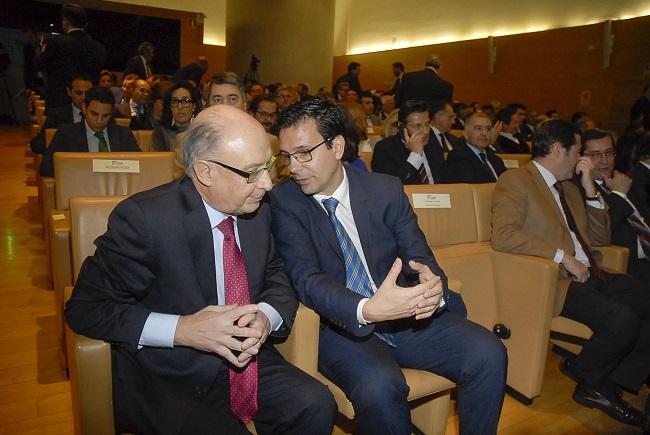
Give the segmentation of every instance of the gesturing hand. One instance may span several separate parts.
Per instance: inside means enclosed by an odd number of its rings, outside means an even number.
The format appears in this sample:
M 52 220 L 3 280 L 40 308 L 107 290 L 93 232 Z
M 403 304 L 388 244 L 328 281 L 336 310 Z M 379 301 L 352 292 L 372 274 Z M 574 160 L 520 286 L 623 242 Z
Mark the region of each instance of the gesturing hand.
M 401 259 L 397 258 L 393 264 L 387 276 L 372 298 L 364 305 L 362 314 L 364 319 L 371 322 L 375 322 L 398 319 L 416 315 L 418 309 L 418 305 L 425 299 L 424 295 L 432 292 L 436 284 L 435 280 L 427 280 L 413 287 L 401 287 L 396 284 L 396 280 L 402 268 L 402 264 Z
M 418 273 L 420 283 L 430 282 L 434 284 L 433 288 L 423 294 L 422 300 L 418 303 L 415 315 L 415 318 L 418 320 L 430 317 L 438 307 L 442 299 L 443 288 L 441 278 L 433 273 L 428 266 L 410 259 L 409 266 Z
M 244 315 L 237 322 L 238 326 L 243 327 L 249 327 L 258 330 L 261 334 L 261 338 L 250 337 L 245 339 L 242 343 L 242 351 L 237 358 L 241 363 L 245 363 L 253 357 L 258 354 L 260 349 L 270 334 L 271 325 L 270 321 L 264 312 L 260 310 L 257 313 Z
M 244 367 L 249 360 L 240 361 L 232 351 L 242 352 L 243 341 L 236 337 L 247 339 L 251 338 L 260 341 L 263 332 L 258 328 L 247 325 L 241 326 L 237 322 L 244 316 L 257 314 L 259 308 L 255 305 L 245 305 L 241 306 L 231 305 L 222 306 L 208 306 L 193 314 L 180 317 L 175 332 L 174 345 L 191 347 L 200 350 L 218 354 L 237 367 Z

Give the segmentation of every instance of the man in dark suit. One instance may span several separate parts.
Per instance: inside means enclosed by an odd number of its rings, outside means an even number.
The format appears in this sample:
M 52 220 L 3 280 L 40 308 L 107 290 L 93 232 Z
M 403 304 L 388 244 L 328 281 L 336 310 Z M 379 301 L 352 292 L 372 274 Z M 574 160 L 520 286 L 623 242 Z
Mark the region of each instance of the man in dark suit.
M 398 114 L 399 126 L 399 132 L 395 135 L 379 141 L 374 148 L 371 164 L 373 172 L 384 173 L 398 177 L 405 184 L 429 184 L 449 182 L 450 176 L 444 157 L 442 148 L 435 142 L 431 133 L 429 113 L 427 103 L 423 101 L 409 100 L 402 105 Z
M 333 94 L 338 95 L 339 85 L 343 83 L 347 83 L 349 88 L 350 89 L 355 91 L 357 95 L 361 95 L 363 91 L 359 81 L 359 77 L 361 69 L 361 65 L 356 62 L 351 62 L 348 66 L 348 72 L 337 79 L 332 89 Z
M 636 151 L 638 161 L 634 165 L 630 170 L 630 175 L 632 179 L 632 183 L 629 196 L 631 200 L 639 212 L 644 218 L 646 222 L 650 222 L 650 136 L 646 136 L 646 139 L 638 147 Z
M 173 81 L 191 80 L 195 85 L 198 89 L 201 85 L 202 78 L 208 67 L 208 59 L 204 56 L 199 56 L 196 61 L 185 66 L 176 71 L 173 76 Z
M 38 134 L 30 141 L 30 146 L 33 153 L 40 154 L 44 154 L 46 147 L 46 142 L 45 133 L 46 129 L 57 129 L 61 126 L 79 122 L 83 119 L 82 106 L 86 93 L 92 86 L 92 80 L 87 74 L 75 74 L 67 88 L 67 93 L 71 100 L 71 104 L 63 107 L 50 108 L 44 124 Z
M 489 116 L 480 111 L 469 116 L 466 120 L 464 132 L 466 142 L 454 147 L 447 157 L 447 164 L 454 181 L 458 183 L 489 183 L 496 182 L 498 177 L 507 170 L 502 160 L 490 147 L 492 135 L 492 124 Z
M 96 253 L 85 261 L 65 313 L 67 322 L 76 332 L 112 343 L 113 389 L 115 398 L 117 431 L 134 433 L 207 434 L 249 434 L 244 425 L 253 419 L 259 434 L 330 434 L 337 410 L 329 389 L 285 361 L 267 340 L 268 336 L 288 337 L 297 308 L 297 298 L 286 277 L 281 259 L 277 256 L 270 230 L 270 209 L 262 199 L 272 185 L 268 173 L 274 162 L 265 130 L 256 120 L 237 108 L 221 105 L 201 111 L 188 131 L 183 147 L 187 176 L 164 186 L 132 196 L 118 205 L 109 219 L 107 232 L 96 240 Z
M 582 146 L 582 154 L 590 158 L 594 168 L 594 181 L 596 187 L 609 207 L 608 211 L 611 223 L 611 243 L 627 247 L 629 251 L 627 272 L 633 277 L 646 282 L 650 282 L 650 227 L 627 196 L 633 180 L 624 174 L 614 170 L 615 146 L 613 135 L 605 130 L 586 130 L 581 136 Z
M 575 401 L 590 408 L 597 408 L 616 420 L 633 425 L 641 425 L 641 413 L 622 399 L 621 387 L 629 391 L 637 392 L 650 375 L 650 301 L 647 284 L 624 275 L 603 272 L 591 247 L 609 243 L 609 220 L 606 207 L 593 184 L 593 165 L 588 157 L 579 157 L 580 137 L 575 126 L 563 120 L 549 120 L 541 125 L 533 137 L 532 161 L 520 168 L 506 172 L 498 180 L 493 194 L 491 243 L 495 250 L 546 258 L 559 264 L 559 276 L 553 313 L 582 323 L 592 329 L 593 335 L 583 345 L 582 351 L 575 357 L 563 360 L 559 369 L 578 383 L 572 397 Z M 587 198 L 582 197 L 577 187 L 570 180 L 575 174 L 580 174 L 580 184 Z
M 53 107 L 63 107 L 71 102 L 66 92 L 66 88 L 71 78 L 72 74 L 81 72 L 87 74 L 96 81 L 106 59 L 106 50 L 101 44 L 93 39 L 85 30 L 87 23 L 85 10 L 76 4 L 65 4 L 62 8 L 62 25 L 63 35 L 57 35 L 43 41 L 41 45 L 41 53 L 37 58 L 37 68 L 46 74 L 46 90 L 45 95 L 47 111 Z
M 396 97 L 400 94 L 401 90 L 401 84 L 405 71 L 404 66 L 402 62 L 396 62 L 392 64 L 392 72 L 395 77 L 395 81 L 393 86 L 389 92 L 385 93 L 385 95 L 392 95 Z
M 399 107 L 404 102 L 408 100 L 424 100 L 430 103 L 437 100 L 443 100 L 451 103 L 453 99 L 453 85 L 439 76 L 439 71 L 442 65 L 440 59 L 435 55 L 431 55 L 425 61 L 425 70 L 407 73 L 403 76 L 401 84 L 401 90 L 398 96 L 396 103 Z
M 400 367 L 409 367 L 437 373 L 458 383 L 460 430 L 463 434 L 495 434 L 504 393 L 507 357 L 503 346 L 495 336 L 456 311 L 462 303 L 459 295 L 449 291 L 446 278 L 428 246 L 400 182 L 392 177 L 360 171 L 341 163 L 345 145 L 345 112 L 327 100 L 316 99 L 289 107 L 278 120 L 281 155 L 286 161 L 293 179 L 275 187 L 270 195 L 273 218 L 273 230 L 279 252 L 302 302 L 321 315 L 322 325 L 319 344 L 319 371 L 344 391 L 354 406 L 357 431 L 365 434 L 412 433 L 406 386 Z
M 113 96 L 108 89 L 96 87 L 87 91 L 82 108 L 85 121 L 65 126 L 57 130 L 50 145 L 46 150 L 40 168 L 40 176 L 54 177 L 54 152 L 99 152 L 140 151 L 140 150 L 130 129 L 110 123 L 114 104 Z
M 145 80 L 149 78 L 152 74 L 151 62 L 154 56 L 154 45 L 150 42 L 142 42 L 138 47 L 138 54 L 128 59 L 124 71 L 124 75 L 133 74 L 137 74 L 139 78 Z
M 431 121 L 432 139 L 444 152 L 449 152 L 457 146 L 463 143 L 463 141 L 455 136 L 449 133 L 454 123 L 456 116 L 450 104 L 443 100 L 435 100 L 430 107 L 430 113 L 432 117 Z
M 496 121 L 503 123 L 502 131 L 500 132 L 494 145 L 498 153 L 530 154 L 530 150 L 526 141 L 517 131 L 520 124 L 523 120 L 517 114 L 517 107 L 512 104 L 497 112 Z

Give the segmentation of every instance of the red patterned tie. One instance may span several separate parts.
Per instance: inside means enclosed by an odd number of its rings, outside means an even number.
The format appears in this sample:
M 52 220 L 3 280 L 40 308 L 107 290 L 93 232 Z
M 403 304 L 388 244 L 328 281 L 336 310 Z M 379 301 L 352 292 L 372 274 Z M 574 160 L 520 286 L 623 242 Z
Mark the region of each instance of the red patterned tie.
M 249 289 L 245 264 L 241 253 L 236 241 L 234 231 L 234 222 L 232 217 L 228 217 L 216 226 L 224 234 L 223 253 L 224 279 L 225 289 L 225 304 L 245 305 L 250 303 Z M 234 367 L 230 369 L 230 403 L 232 412 L 243 422 L 247 425 L 254 417 L 258 410 L 258 403 L 257 399 L 258 391 L 258 375 L 257 358 L 253 357 L 247 366 L 242 369 Z

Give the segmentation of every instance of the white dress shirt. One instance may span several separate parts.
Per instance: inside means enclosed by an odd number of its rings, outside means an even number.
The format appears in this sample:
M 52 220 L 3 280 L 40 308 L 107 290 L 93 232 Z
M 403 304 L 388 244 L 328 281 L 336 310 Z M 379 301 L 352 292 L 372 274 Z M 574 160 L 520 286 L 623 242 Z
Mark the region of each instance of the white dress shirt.
M 81 120 L 85 118 L 83 118 L 81 109 L 79 109 L 72 104 L 71 103 L 73 118 L 73 123 L 77 123 L 82 121 Z
M 431 125 L 431 129 L 437 140 L 440 144 L 444 152 L 445 151 L 447 150 L 447 148 L 452 151 L 453 147 L 446 137 L 446 135 L 435 127 Z M 442 142 L 443 140 L 441 136 L 441 134 L 444 138 L 444 143 Z
M 407 158 L 407 162 L 419 170 L 420 166 L 424 165 L 425 171 L 427 175 L 430 184 L 434 184 L 434 181 L 432 173 L 425 154 L 423 149 L 422 154 L 418 154 L 414 152 L 410 152 L 409 156 Z M 401 139 L 402 143 L 405 145 L 404 139 Z

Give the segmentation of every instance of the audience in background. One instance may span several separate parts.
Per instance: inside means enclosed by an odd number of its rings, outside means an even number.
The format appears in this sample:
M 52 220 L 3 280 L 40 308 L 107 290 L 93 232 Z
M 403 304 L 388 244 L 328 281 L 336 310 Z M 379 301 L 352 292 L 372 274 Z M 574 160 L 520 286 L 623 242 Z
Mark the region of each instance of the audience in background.
M 275 98 L 277 105 L 278 112 L 281 112 L 293 104 L 299 101 L 299 98 L 295 88 L 293 86 L 283 85 L 277 89 L 275 94 Z
M 154 45 L 150 42 L 142 42 L 137 49 L 138 54 L 128 59 L 124 71 L 124 75 L 135 74 L 141 79 L 146 80 L 152 75 L 152 71 L 151 62 L 154 56 Z
M 360 102 L 363 110 L 366 117 L 366 122 L 369 127 L 378 126 L 382 123 L 377 113 L 378 109 L 375 105 L 375 97 L 368 92 L 361 93 Z
M 309 93 L 309 87 L 304 83 L 299 83 L 296 85 L 296 89 L 299 97 L 299 101 L 304 101 L 312 98 L 312 97 Z
M 159 81 L 151 87 L 148 101 L 145 106 L 145 110 L 141 113 L 132 118 L 129 127 L 133 130 L 151 130 L 158 126 L 161 120 L 163 112 L 163 101 L 165 96 L 168 92 L 172 85 L 169 81 Z
M 245 89 L 239 76 L 233 72 L 221 72 L 213 75 L 211 80 L 208 86 L 209 88 L 207 104 L 209 106 L 220 104 L 225 104 L 234 106 L 245 111 Z
M 643 141 L 640 142 L 634 154 L 634 164 L 630 170 L 630 175 L 632 179 L 632 183 L 629 194 L 629 198 L 634 204 L 646 223 L 650 223 L 650 134 L 646 134 Z
M 201 85 L 203 76 L 207 70 L 209 65 L 206 56 L 199 56 L 196 61 L 184 66 L 175 72 L 172 78 L 175 81 L 180 81 L 184 80 L 191 81 L 197 88 Z
M 107 70 L 102 70 L 100 74 L 99 79 L 98 85 L 101 87 L 109 89 L 116 86 L 117 80 L 115 74 Z
M 250 105 L 249 111 L 262 125 L 269 134 L 272 130 L 276 123 L 278 113 L 276 100 L 272 97 L 268 95 L 259 95 L 253 99 Z
M 257 97 L 265 94 L 265 87 L 261 83 L 255 82 L 251 82 L 249 88 L 247 92 L 247 100 L 249 104 Z
M 199 96 L 196 88 L 190 81 L 182 80 L 172 85 L 164 94 L 162 101 L 162 115 L 160 119 L 159 125 L 154 128 L 152 135 L 153 150 L 158 151 L 176 151 L 178 147 L 177 134 L 184 132 L 190 125 L 192 118 L 199 113 Z
M 453 101 L 453 85 L 440 77 L 439 73 L 442 63 L 437 55 L 431 55 L 426 58 L 424 70 L 406 73 L 401 80 L 401 86 L 395 103 L 399 106 L 404 102 L 408 100 L 425 100 L 430 104 L 434 101 L 438 100 Z
M 401 84 L 402 80 L 405 70 L 404 66 L 402 62 L 396 62 L 392 64 L 392 72 L 395 78 L 394 86 L 387 93 L 387 95 L 392 95 L 395 99 L 400 94 L 401 90 Z
M 462 143 L 462 141 L 449 133 L 454 123 L 456 116 L 450 104 L 444 100 L 435 100 L 430 107 L 430 113 L 432 116 L 431 122 L 432 136 L 432 141 L 438 145 L 444 152 L 449 152 L 456 146 Z
M 495 144 L 496 151 L 500 153 L 529 154 L 530 152 L 527 142 L 518 132 L 521 117 L 517 114 L 518 108 L 513 105 L 509 105 L 497 113 L 496 120 L 502 122 L 502 130 L 499 135 Z
M 630 116 L 630 124 L 634 126 L 641 126 L 650 119 L 650 83 L 647 83 L 643 89 L 643 95 L 635 101 L 631 109 Z
M 361 70 L 361 65 L 357 62 L 352 62 L 348 64 L 347 73 L 341 76 L 336 80 L 332 90 L 333 93 L 336 94 L 340 84 L 344 83 L 348 83 L 348 88 L 355 91 L 357 95 L 361 94 L 363 90 L 360 84 L 359 77 Z

